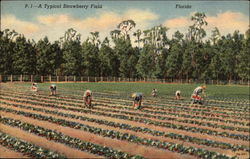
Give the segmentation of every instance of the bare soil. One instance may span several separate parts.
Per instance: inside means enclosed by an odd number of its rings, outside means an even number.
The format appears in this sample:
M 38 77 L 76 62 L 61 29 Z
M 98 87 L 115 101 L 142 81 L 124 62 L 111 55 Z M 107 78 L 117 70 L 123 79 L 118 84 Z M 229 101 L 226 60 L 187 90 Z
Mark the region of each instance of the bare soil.
M 46 138 L 40 137 L 30 133 L 22 130 L 18 128 L 16 128 L 2 124 L 0 124 L 0 131 L 4 132 L 15 137 L 26 141 L 36 145 L 39 146 L 49 149 L 53 151 L 59 152 L 69 158 L 100 158 L 100 157 L 75 149 L 69 147 L 63 144 L 62 144 L 47 140 Z
M 4 117 L 8 117 L 28 123 L 39 126 L 49 129 L 56 130 L 57 132 L 61 132 L 66 135 L 68 135 L 72 137 L 78 138 L 84 141 L 86 141 L 97 144 L 103 145 L 117 149 L 121 150 L 122 151 L 127 152 L 134 155 L 138 154 L 142 155 L 147 158 L 180 158 L 178 159 L 184 158 L 188 158 L 190 159 L 195 157 L 188 155 L 182 155 L 166 150 L 162 150 L 136 144 L 109 138 L 103 137 L 79 130 L 73 129 L 68 127 L 64 127 L 59 125 L 44 121 L 40 121 L 35 119 L 31 119 L 26 117 L 20 116 L 13 114 L 8 113 L 4 113 Z M 2 128 L 2 123 L 1 128 L 2 130 L 5 126 Z M 58 151 L 61 152 L 63 151 Z
M 38 120 L 20 115 L 13 114 L 0 111 L 0 116 L 11 118 L 59 132 L 85 141 L 110 147 L 133 155 L 138 154 L 148 158 L 180 158 L 178 159 L 187 158 L 195 158 L 194 156 L 188 155 L 183 155 L 178 153 L 133 143 L 131 142 L 114 139 L 97 135 L 84 131 L 68 127 L 64 127 L 50 122 Z M 176 117 L 166 114 L 158 114 L 150 113 L 134 110 L 123 109 L 122 107 L 130 108 L 131 107 L 123 102 L 132 102 L 128 100 L 118 99 L 113 99 L 106 97 L 95 97 L 93 102 L 98 109 L 92 109 L 92 111 L 99 112 L 103 112 L 113 114 L 118 114 L 128 116 L 139 117 L 164 123 L 165 122 L 169 122 L 173 124 L 182 125 L 188 127 L 193 127 L 202 128 L 224 132 L 232 133 L 236 134 L 249 135 L 248 132 L 226 130 L 219 128 L 215 128 L 204 126 L 199 126 L 195 124 L 188 124 L 171 120 L 171 121 L 156 119 L 152 117 L 143 117 L 139 115 L 127 115 L 126 112 L 135 112 L 141 114 L 149 114 L 155 116 L 169 117 L 184 120 L 190 120 L 202 122 L 206 122 L 236 127 L 249 128 L 246 126 L 237 125 L 223 122 L 211 121 L 196 119 L 195 118 L 197 116 L 202 117 L 207 115 L 192 115 L 186 112 L 178 110 L 176 112 L 174 108 L 160 110 L 156 110 L 158 101 L 153 102 L 152 107 L 150 106 L 143 109 L 147 110 L 167 113 L 168 112 L 174 112 L 178 114 L 185 114 L 193 116 L 194 119 L 181 117 Z M 194 137 L 232 144 L 249 146 L 249 142 L 247 141 L 233 139 L 225 137 L 215 136 L 199 133 L 195 133 L 181 130 L 146 124 L 138 122 L 91 114 L 72 111 L 50 107 L 45 107 L 40 104 L 31 104 L 15 102 L 8 100 L 2 100 L 9 103 L 18 104 L 29 106 L 36 108 L 41 108 L 45 110 L 50 110 L 92 118 L 110 121 L 123 124 L 128 124 L 134 126 L 143 127 L 168 133 L 172 133 L 181 134 Z M 171 142 L 208 150 L 231 156 L 236 156 L 240 158 L 249 158 L 248 152 L 242 151 L 233 152 L 232 150 L 226 150 L 182 141 L 175 139 L 168 138 L 127 130 L 85 121 L 59 116 L 37 111 L 9 106 L 4 104 L 0 104 L 0 107 L 5 107 L 17 110 L 39 114 L 47 116 L 52 116 L 59 119 L 63 119 L 68 121 L 72 121 L 102 129 L 118 131 L 122 133 L 128 133 L 143 138 L 153 139 L 167 142 Z M 35 144 L 63 154 L 68 157 L 73 158 L 85 157 L 86 158 L 97 158 L 98 156 L 69 147 L 63 144 L 57 143 L 35 135 L 17 128 L 14 128 L 6 125 L 0 124 L 0 130 L 18 138 L 22 139 Z M 56 105 L 70 108 L 74 107 L 66 104 L 75 104 L 79 107 L 75 107 L 76 108 L 81 109 L 79 101 L 82 102 L 80 93 L 67 96 L 62 95 L 56 96 L 47 96 L 44 91 L 35 96 L 31 96 L 35 99 L 33 100 L 26 99 L 22 97 L 18 98 L 11 97 L 12 91 L 15 89 L 17 95 L 25 96 L 29 97 L 32 94 L 28 91 L 21 92 L 20 90 L 14 88 L 6 89 L 7 87 L 11 87 L 14 85 L 7 85 L 1 92 L 9 94 L 5 95 L 14 99 L 20 99 L 24 101 L 36 101 L 36 99 L 44 100 L 38 103 L 45 103 L 43 104 L 53 103 L 56 99 L 60 99 L 61 104 L 54 104 Z M 228 120 L 239 121 L 248 123 L 250 121 L 237 119 L 237 117 L 233 115 L 227 115 L 231 118 L 223 118 L 223 114 L 219 113 L 214 115 L 222 115 L 218 117 L 214 116 L 214 118 Z M 0 159 L 4 150 L 7 159 L 12 150 L 0 146 Z M 222 110 L 224 109 L 216 106 L 216 110 L 229 113 L 234 111 L 226 110 Z M 162 105 L 170 106 L 183 107 L 176 104 L 167 103 Z M 200 110 L 210 110 L 210 108 L 194 107 L 190 107 Z M 121 112 L 113 113 L 102 109 L 116 110 Z M 144 100 L 145 103 L 150 103 L 150 100 Z M 17 153 L 15 156 L 22 155 L 24 154 Z M 115 108 L 109 107 L 111 106 L 118 106 Z M 73 101 L 65 101 L 68 99 Z M 245 113 L 239 112 L 243 115 Z M 72 97 L 76 98 L 78 99 L 73 99 Z
M 170 133 L 174 133 L 181 134 L 194 137 L 207 139 L 216 141 L 234 144 L 246 145 L 247 147 L 249 144 L 249 142 L 235 139 L 217 136 L 212 136 L 207 134 L 195 133 L 182 130 L 167 128 L 162 127 L 153 125 L 149 125 L 142 123 L 131 121 L 120 119 L 110 117 L 106 117 L 102 116 L 82 113 L 69 111 L 65 110 L 59 110 L 55 108 L 45 108 L 48 110 L 56 110 L 60 112 L 67 113 L 72 113 L 76 115 L 83 115 L 87 117 L 103 120 L 113 121 L 114 122 L 132 125 L 135 126 L 149 128 L 153 130 L 164 131 L 162 132 Z M 20 108 L 10 107 L 11 109 L 25 111 L 34 113 L 38 113 L 37 111 L 34 111 Z M 40 115 L 41 114 L 48 115 L 45 113 L 39 112 Z M 23 105 L 27 105 L 31 106 L 33 105 L 25 104 Z M 63 117 L 56 117 L 58 118 L 62 118 L 63 120 Z M 38 107 L 37 105 L 34 107 Z M 38 108 L 42 108 L 44 107 L 40 107 Z M 13 103 L 15 103 L 14 101 Z
M 0 145 L 0 158 L 29 158 L 29 156 L 26 156 L 21 153 L 17 152 L 13 150 L 11 150 L 5 147 Z

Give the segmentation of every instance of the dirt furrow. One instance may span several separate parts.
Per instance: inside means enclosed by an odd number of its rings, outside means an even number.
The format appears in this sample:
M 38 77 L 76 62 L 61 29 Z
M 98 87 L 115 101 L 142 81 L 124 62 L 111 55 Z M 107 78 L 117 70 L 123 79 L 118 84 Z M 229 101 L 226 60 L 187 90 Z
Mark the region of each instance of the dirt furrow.
M 38 136 L 22 130 L 18 128 L 13 127 L 6 125 L 0 123 L 0 129 L 1 131 L 20 139 L 24 140 L 33 144 L 46 148 L 51 150 L 56 151 L 68 157 L 69 158 L 104 158 L 91 154 L 75 149 L 74 149 L 63 144 L 62 144 L 47 140 L 46 138 L 40 137 Z M 16 115 L 12 115 L 13 117 L 13 119 L 18 119 L 18 116 Z M 3 113 L 5 114 L 1 114 L 1 115 L 7 117 L 11 117 L 6 115 L 8 114 Z M 17 118 L 14 117 L 16 116 Z M 31 122 L 32 124 L 32 121 Z
M 0 145 L 0 158 L 31 158 L 28 156 L 26 156 L 23 154 L 7 148 L 3 146 Z
M 153 139 L 154 140 L 158 140 L 162 141 L 175 143 L 179 144 L 183 144 L 185 146 L 190 146 L 198 148 L 207 149 L 205 150 L 217 152 L 222 154 L 226 154 L 232 156 L 238 155 L 237 154 L 237 152 L 234 152 L 230 150 L 227 150 L 218 148 L 214 148 L 202 145 L 195 144 L 188 142 L 186 142 L 175 139 L 168 138 L 155 136 L 152 135 L 139 132 L 137 132 L 129 130 L 122 129 L 113 127 L 104 125 L 99 125 L 101 124 L 91 122 L 74 119 L 65 117 L 61 117 L 61 116 L 54 115 L 54 117 L 61 119 L 68 120 L 68 121 L 77 122 L 82 124 L 86 124 L 90 126 L 92 126 L 98 128 L 111 130 L 118 131 L 124 133 L 128 133 L 132 135 L 139 136 L 143 138 Z M 38 113 L 42 115 L 48 115 L 45 113 Z M 63 111 L 57 111 L 60 112 L 67 113 L 69 112 Z M 71 114 L 79 115 L 80 114 L 72 113 Z
M 207 139 L 215 141 L 228 143 L 233 144 L 238 143 L 236 144 L 242 145 L 246 145 L 247 147 L 249 143 L 245 141 L 228 138 L 219 137 L 217 136 L 213 136 L 205 134 L 198 133 L 194 133 L 186 131 L 168 128 L 158 127 L 160 126 L 149 125 L 132 121 L 124 120 L 110 117 L 106 117 L 97 115 L 87 114 L 79 112 L 76 112 L 65 110 L 53 108 L 46 108 L 35 106 L 32 107 L 39 108 L 43 108 L 43 109 L 56 111 L 64 113 L 68 113 L 81 116 L 103 120 L 111 121 L 113 122 L 127 124 L 140 127 L 148 128 L 153 130 L 162 131 L 168 133 L 174 133 L 186 135 L 188 136 L 200 138 Z M 15 110 L 29 112 L 44 115 L 50 115 L 45 113 L 26 109 L 13 107 L 8 106 L 4 106 Z M 65 119 L 69 120 L 65 117 L 56 117 L 61 119 Z M 72 121 L 77 121 L 74 119 L 72 119 Z M 81 120 L 77 120 L 78 123 Z M 82 122 L 85 123 L 85 122 L 86 121 Z M 31 106 L 33 105 L 28 105 Z
M 166 120 L 156 119 L 152 117 L 144 117 L 142 118 L 153 120 L 151 121 L 163 122 L 161 123 L 167 122 L 172 124 L 188 126 L 189 127 L 195 127 L 207 129 L 215 131 L 223 131 L 223 132 L 239 134 L 243 135 L 247 135 L 250 133 L 246 132 L 241 132 L 234 130 L 236 131 L 230 130 L 225 130 L 221 128 L 214 128 L 206 126 L 205 126 L 194 124 L 180 122 L 173 120 L 168 121 Z M 116 110 L 120 112 L 110 112 L 113 114 L 122 114 L 128 116 L 132 116 L 136 117 L 137 115 L 124 114 L 127 112 L 130 113 L 141 113 L 142 115 L 146 113 L 143 113 L 137 110 L 136 111 L 134 110 L 122 110 L 113 108 L 113 110 Z M 94 109 L 95 111 L 100 112 L 107 112 L 104 110 L 100 110 Z M 57 104 L 55 105 L 62 106 L 70 107 L 72 106 Z M 10 102 L 11 101 L 5 100 L 2 101 L 6 101 Z M 104 108 L 99 106 L 98 106 L 98 108 Z M 30 100 L 23 100 L 26 101 L 32 101 Z M 170 117 L 168 116 L 161 116 L 164 117 Z M 46 102 L 44 103 L 48 103 L 50 102 Z M 193 119 L 196 121 L 198 120 Z M 15 99 L 17 98 L 12 98 Z M 78 108 L 79 110 L 79 107 Z
M 108 108 L 109 110 L 109 105 L 117 106 L 118 105 L 114 104 L 109 103 L 112 101 L 108 102 L 104 102 L 94 101 L 94 105 L 98 106 L 98 107 L 102 105 L 104 108 Z M 50 101 L 54 102 L 56 98 L 54 97 L 42 97 L 38 99 L 45 99 L 47 100 L 43 102 L 45 103 L 50 103 Z M 76 102 L 77 101 L 80 101 L 79 99 L 74 102 L 71 101 L 71 102 L 63 100 L 66 98 L 62 98 L 61 101 L 65 104 L 73 104 L 82 105 L 78 102 Z M 123 107 L 118 106 L 117 109 L 122 109 L 122 107 L 128 108 L 132 108 L 123 104 L 119 104 Z M 182 111 L 174 112 L 177 114 L 184 115 L 189 115 L 184 112 L 186 111 L 180 112 Z M 147 106 L 148 107 L 144 107 L 144 110 L 148 110 L 154 112 L 156 111 L 151 108 Z M 155 110 L 158 112 L 164 112 L 162 113 L 170 112 L 170 113 L 173 111 L 167 111 L 159 110 Z M 142 113 L 154 115 L 158 115 L 153 113 L 147 112 L 143 112 L 142 110 Z M 234 121 L 247 122 L 249 121 L 243 120 L 234 119 Z M 197 116 L 198 117 L 204 117 L 201 115 L 190 115 L 195 117 Z M 214 118 L 223 119 L 223 118 L 218 117 L 214 117 Z M 165 114 L 161 114 L 161 116 L 165 116 Z M 175 116 L 169 115 L 169 117 L 173 117 Z M 235 124 L 231 124 L 231 126 L 235 126 Z M 34 99 L 38 98 L 39 97 L 34 97 Z M 230 125 L 230 123 L 227 123 L 227 125 Z M 113 108 L 112 108 L 110 109 L 115 109 Z M 187 119 L 190 120 L 190 118 Z M 240 126 L 239 126 L 237 127 L 242 127 Z M 185 117 L 184 119 L 186 119 Z M 218 123 L 220 123 L 219 121 Z M 105 103 L 107 104 L 104 104 Z M 202 123 L 202 120 L 201 121 Z
M 181 159 L 182 158 L 194 158 L 193 156 L 187 155 L 183 155 L 173 152 L 165 150 L 161 150 L 156 148 L 152 148 L 147 146 L 140 145 L 124 141 L 117 140 L 104 137 L 83 131 L 74 129 L 68 127 L 64 127 L 59 125 L 44 121 L 41 121 L 34 119 L 9 113 L 4 113 L 3 116 L 6 117 L 12 118 L 20 121 L 39 126 L 45 128 L 57 131 L 69 136 L 81 139 L 81 140 L 110 147 L 121 150 L 121 151 L 129 153 L 134 155 L 139 154 L 147 158 L 177 158 Z

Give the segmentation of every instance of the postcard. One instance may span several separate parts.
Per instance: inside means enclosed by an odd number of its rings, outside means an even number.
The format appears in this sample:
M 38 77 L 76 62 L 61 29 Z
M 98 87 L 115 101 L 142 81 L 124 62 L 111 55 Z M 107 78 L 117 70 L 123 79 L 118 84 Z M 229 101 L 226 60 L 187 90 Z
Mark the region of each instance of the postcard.
M 218 1 L 196 0 L 192 1 L 184 0 L 177 1 L 169 0 L 91 0 L 87 1 L 73 0 L 57 0 L 53 1 L 45 0 L 1 0 L 0 58 L 0 158 L 130 158 L 135 159 L 150 158 L 154 159 L 163 158 L 169 159 L 214 158 L 249 158 L 249 88 L 250 84 L 249 51 L 250 38 L 249 17 L 249 1 L 242 0 Z

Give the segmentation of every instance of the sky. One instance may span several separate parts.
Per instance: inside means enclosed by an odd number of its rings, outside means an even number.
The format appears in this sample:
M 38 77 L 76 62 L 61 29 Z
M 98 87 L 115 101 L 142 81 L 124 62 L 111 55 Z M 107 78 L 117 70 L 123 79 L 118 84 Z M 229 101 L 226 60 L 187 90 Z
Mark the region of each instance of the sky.
M 208 37 L 211 35 L 212 28 L 217 27 L 222 35 L 232 33 L 237 30 L 244 34 L 249 26 L 249 1 L 197 1 L 167 1 L 161 0 L 151 1 L 147 0 L 130 1 L 115 0 L 109 1 L 62 1 L 58 0 L 54 1 L 31 1 L 25 0 L 12 1 L 1 0 L 1 30 L 8 28 L 26 36 L 29 39 L 33 39 L 37 41 L 47 36 L 51 42 L 60 39 L 68 28 L 73 28 L 82 35 L 81 39 L 84 40 L 90 35 L 90 32 L 97 31 L 100 33 L 100 38 L 101 40 L 110 35 L 110 31 L 117 29 L 117 26 L 121 21 L 130 19 L 135 20 L 136 26 L 132 31 L 148 29 L 160 24 L 169 28 L 167 34 L 169 38 L 178 30 L 182 33 L 187 33 L 188 27 L 192 25 L 191 16 L 196 12 L 204 12 L 206 16 L 206 20 L 208 24 L 205 28 Z M 64 8 L 64 4 L 82 6 L 82 8 Z M 189 6 L 184 9 L 178 6 Z

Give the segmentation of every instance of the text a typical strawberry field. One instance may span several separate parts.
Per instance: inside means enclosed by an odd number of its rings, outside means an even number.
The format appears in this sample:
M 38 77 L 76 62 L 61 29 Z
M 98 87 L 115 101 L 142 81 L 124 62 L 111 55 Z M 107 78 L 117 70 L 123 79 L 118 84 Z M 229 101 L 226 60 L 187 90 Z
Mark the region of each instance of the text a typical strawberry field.
M 38 92 L 35 93 L 30 90 L 31 83 L 0 83 L 0 157 L 23 158 L 37 157 L 48 158 L 172 158 L 221 158 L 249 158 L 249 125 L 249 86 L 223 85 L 207 85 L 205 101 L 203 105 L 190 104 L 190 96 L 198 84 L 171 84 L 149 83 L 55 83 L 57 87 L 57 94 L 51 97 L 49 87 L 52 83 L 38 83 Z M 132 106 L 133 100 L 130 95 L 135 92 L 140 92 L 143 94 L 142 105 L 142 109 L 138 110 L 134 110 Z M 83 105 L 83 92 L 89 88 L 93 93 L 93 108 L 88 108 Z M 181 99 L 176 101 L 175 96 L 175 90 L 181 90 Z M 151 92 L 153 88 L 157 89 L 158 93 L 157 97 L 152 97 Z

